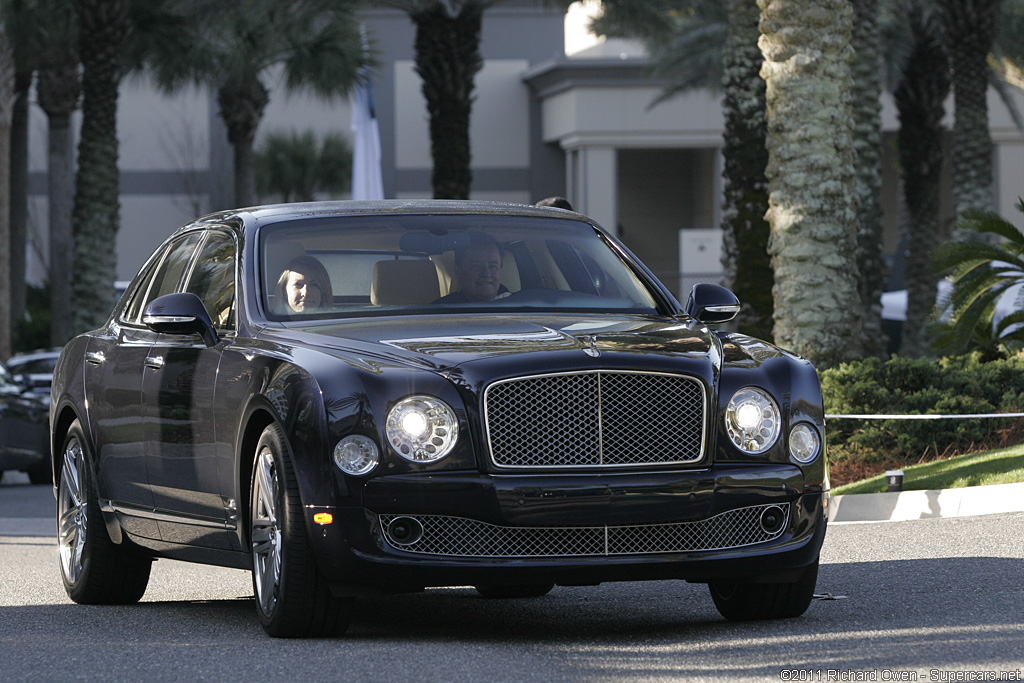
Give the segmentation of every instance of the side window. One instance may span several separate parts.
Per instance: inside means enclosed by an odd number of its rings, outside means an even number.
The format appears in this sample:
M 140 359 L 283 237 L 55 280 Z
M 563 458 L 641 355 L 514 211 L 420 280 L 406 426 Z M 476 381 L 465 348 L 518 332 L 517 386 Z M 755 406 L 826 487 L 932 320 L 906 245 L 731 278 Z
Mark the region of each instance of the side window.
M 153 270 L 153 275 L 142 282 L 134 294 L 124 319 L 128 322 L 138 323 L 146 304 L 158 297 L 176 291 L 193 253 L 203 233 L 198 231 L 188 234 L 171 243 L 165 251 L 160 261 Z
M 235 244 L 230 234 L 218 231 L 211 231 L 208 239 L 201 249 L 185 290 L 195 294 L 202 300 L 215 326 L 219 328 L 234 328 L 235 265 Z

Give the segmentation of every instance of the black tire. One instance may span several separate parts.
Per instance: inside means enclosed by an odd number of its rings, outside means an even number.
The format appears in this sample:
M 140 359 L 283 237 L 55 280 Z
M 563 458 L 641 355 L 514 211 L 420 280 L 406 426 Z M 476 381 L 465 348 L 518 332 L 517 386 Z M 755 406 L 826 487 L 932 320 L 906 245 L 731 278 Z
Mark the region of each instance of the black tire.
M 352 617 L 353 599 L 334 597 L 318 570 L 309 541 L 298 485 L 291 462 L 288 444 L 280 427 L 275 423 L 266 428 L 259 439 L 254 456 L 250 495 L 249 534 L 253 564 L 252 578 L 258 618 L 265 631 L 272 637 L 324 637 L 340 635 L 347 629 Z
M 814 594 L 819 564 L 817 560 L 805 569 L 799 579 L 792 583 L 746 584 L 722 583 L 710 583 L 709 587 L 711 595 L 718 610 L 722 616 L 731 621 L 747 621 L 794 618 L 803 614 L 809 606 Z
M 35 485 L 52 484 L 52 470 L 48 458 L 26 470 L 28 476 L 31 484 Z
M 491 586 L 485 585 L 475 586 L 475 588 L 482 597 L 489 599 L 509 599 L 532 598 L 542 597 L 550 592 L 555 585 L 550 583 L 548 584 L 534 584 L 502 586 Z
M 74 602 L 85 604 L 131 604 L 139 601 L 145 592 L 149 579 L 152 561 L 128 545 L 113 543 L 108 534 L 99 507 L 91 470 L 92 450 L 77 419 L 70 427 L 64 439 L 62 450 L 62 461 L 58 483 L 57 524 L 60 570 L 66 592 Z

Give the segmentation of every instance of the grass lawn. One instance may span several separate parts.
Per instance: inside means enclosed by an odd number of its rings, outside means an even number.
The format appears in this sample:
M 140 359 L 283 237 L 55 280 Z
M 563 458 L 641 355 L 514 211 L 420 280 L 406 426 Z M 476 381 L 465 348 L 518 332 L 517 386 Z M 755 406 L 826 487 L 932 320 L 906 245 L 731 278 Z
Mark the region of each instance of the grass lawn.
M 924 490 L 954 488 L 983 485 L 1024 482 L 1024 444 L 1004 449 L 976 453 L 910 466 L 903 468 L 904 474 L 903 490 Z M 888 490 L 884 474 L 841 486 L 832 490 L 833 495 L 883 492 Z

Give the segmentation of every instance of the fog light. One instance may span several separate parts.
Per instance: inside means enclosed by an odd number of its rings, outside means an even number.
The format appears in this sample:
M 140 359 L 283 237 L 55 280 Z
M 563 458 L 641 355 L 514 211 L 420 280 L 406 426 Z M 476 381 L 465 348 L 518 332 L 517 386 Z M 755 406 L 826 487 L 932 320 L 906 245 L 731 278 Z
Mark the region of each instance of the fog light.
M 781 531 L 785 522 L 785 512 L 780 508 L 776 506 L 772 506 L 764 509 L 760 516 L 760 524 L 762 529 L 766 534 L 773 535 Z
M 333 455 L 335 464 L 345 473 L 358 476 L 369 473 L 377 464 L 379 460 L 379 451 L 374 441 L 364 435 L 354 434 L 340 440 L 335 447 Z
M 387 527 L 387 533 L 391 542 L 397 545 L 412 545 L 421 539 L 423 534 L 423 527 L 419 521 L 410 517 L 399 517 L 392 520 Z

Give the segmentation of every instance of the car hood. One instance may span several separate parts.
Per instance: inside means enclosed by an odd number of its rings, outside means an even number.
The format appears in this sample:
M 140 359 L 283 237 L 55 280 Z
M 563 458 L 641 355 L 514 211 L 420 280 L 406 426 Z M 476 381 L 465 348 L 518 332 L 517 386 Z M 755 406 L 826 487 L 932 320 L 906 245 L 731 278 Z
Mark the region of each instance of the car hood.
M 417 318 L 377 318 L 328 324 L 321 323 L 264 332 L 262 338 L 288 336 L 300 343 L 330 351 L 341 351 L 387 358 L 391 361 L 441 371 L 490 359 L 494 361 L 528 362 L 532 368 L 552 364 L 556 366 L 615 365 L 620 363 L 650 365 L 672 358 L 708 361 L 720 358 L 719 347 L 706 327 L 690 320 L 651 316 L 606 315 L 580 316 L 508 315 L 424 316 Z

